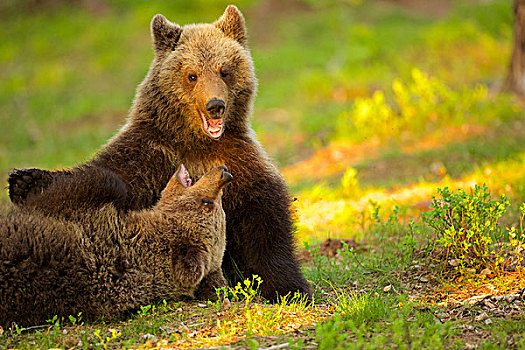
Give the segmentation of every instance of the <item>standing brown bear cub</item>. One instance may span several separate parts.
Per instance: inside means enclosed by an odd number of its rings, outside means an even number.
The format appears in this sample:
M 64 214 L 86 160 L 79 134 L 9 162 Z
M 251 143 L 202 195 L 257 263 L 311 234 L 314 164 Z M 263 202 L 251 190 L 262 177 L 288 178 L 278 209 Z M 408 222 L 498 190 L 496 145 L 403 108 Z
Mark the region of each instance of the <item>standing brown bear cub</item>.
M 221 206 L 221 190 L 232 178 L 223 165 L 212 169 L 194 185 L 190 187 L 186 171 L 182 165 L 180 170 L 171 178 L 156 205 L 148 210 L 121 212 L 112 204 L 105 204 L 98 208 L 44 213 L 25 208 L 16 208 L 5 217 L 0 217 L 0 326 L 9 326 L 14 322 L 21 326 L 41 324 L 54 315 L 65 317 L 81 312 L 88 321 L 102 316 L 117 317 L 142 305 L 147 305 L 163 299 L 177 299 L 184 295 L 210 297 L 215 296 L 215 288 L 227 286 L 221 268 L 225 244 L 225 214 Z M 48 203 L 61 203 L 68 200 L 69 192 L 78 190 L 80 184 L 58 180 L 42 193 Z M 55 183 L 62 191 L 53 190 Z
M 159 199 L 160 193 L 179 164 L 184 163 L 193 177 L 199 178 L 208 169 L 223 163 L 236 175 L 236 181 L 225 190 L 223 204 L 227 219 L 227 245 L 223 268 L 231 282 L 258 274 L 263 280 L 261 291 L 263 296 L 270 299 L 298 291 L 309 294 L 309 287 L 301 273 L 295 254 L 294 226 L 291 207 L 291 197 L 284 181 L 256 140 L 250 124 L 250 118 L 256 86 L 253 64 L 246 42 L 246 30 L 243 16 L 235 6 L 229 6 L 221 18 L 211 24 L 193 24 L 182 27 L 168 21 L 161 15 L 155 15 L 151 24 L 155 56 L 147 75 L 139 87 L 126 124 L 91 161 L 70 170 L 51 172 L 37 169 L 17 170 L 10 174 L 9 187 L 11 200 L 21 206 L 34 202 L 33 198 L 40 196 L 42 190 L 60 178 L 70 177 L 72 182 L 93 181 L 90 190 L 76 195 L 79 199 L 78 207 L 109 202 L 124 210 L 151 208 Z M 111 183 L 109 191 L 100 191 L 99 169 L 104 169 Z

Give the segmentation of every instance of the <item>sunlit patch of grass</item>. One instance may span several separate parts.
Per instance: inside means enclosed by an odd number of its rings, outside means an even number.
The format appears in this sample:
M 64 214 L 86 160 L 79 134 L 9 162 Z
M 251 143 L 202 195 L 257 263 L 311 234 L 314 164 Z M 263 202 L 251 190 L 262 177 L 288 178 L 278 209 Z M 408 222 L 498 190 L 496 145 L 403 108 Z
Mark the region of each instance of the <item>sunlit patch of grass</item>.
M 339 315 L 346 319 L 352 319 L 355 324 L 358 325 L 365 323 L 369 323 L 376 322 L 388 315 L 390 312 L 391 302 L 391 298 L 387 296 L 381 296 L 377 293 L 373 294 L 360 294 L 343 290 L 334 289 L 335 295 L 332 306 L 334 310 L 334 314 Z
M 373 209 L 373 203 L 379 205 L 387 211 L 396 205 L 410 207 L 410 211 L 407 215 L 417 216 L 420 212 L 428 207 L 429 201 L 436 192 L 436 188 L 441 185 L 446 185 L 456 188 L 460 187 L 467 188 L 473 187 L 477 181 L 473 179 L 467 179 L 460 181 L 456 181 L 449 179 L 445 179 L 440 183 L 420 183 L 389 191 L 377 188 L 366 191 L 359 198 L 353 199 L 344 198 L 332 199 L 324 199 L 324 195 L 330 197 L 334 190 L 318 187 L 310 192 L 305 192 L 296 203 L 299 221 L 298 225 L 300 237 L 304 240 L 310 236 L 317 236 L 321 238 L 349 236 L 356 236 L 364 227 L 363 220 Z
M 314 181 L 318 181 L 327 177 L 342 173 L 350 166 L 376 154 L 378 151 L 379 142 L 375 140 L 358 144 L 350 141 L 341 140 L 332 143 L 326 147 L 321 149 L 309 158 L 295 164 L 282 169 L 282 173 L 286 180 L 293 185 L 307 180 Z
M 314 237 L 321 239 L 332 237 L 356 237 L 367 228 L 363 223 L 365 217 L 370 216 L 374 203 L 387 212 L 395 206 L 407 207 L 406 217 L 418 217 L 421 211 L 429 210 L 431 197 L 436 194 L 437 188 L 464 189 L 472 188 L 477 184 L 486 183 L 496 195 L 507 194 L 510 198 L 525 199 L 525 154 L 519 156 L 477 169 L 473 172 L 456 179 L 446 176 L 435 182 L 428 182 L 424 181 L 406 186 L 394 186 L 390 189 L 378 188 L 361 189 L 358 182 L 353 182 L 353 191 L 344 191 L 345 176 L 341 180 L 341 184 L 335 188 L 321 184 L 302 191 L 298 196 L 299 200 L 294 203 L 298 216 L 298 225 L 300 238 L 304 240 Z
M 512 300 L 521 297 L 521 293 L 525 288 L 525 273 L 521 270 L 514 272 L 507 272 L 491 278 L 481 274 L 468 276 L 461 276 L 437 290 L 432 294 L 421 296 L 420 300 L 431 305 L 442 306 L 452 305 L 457 303 L 474 304 L 479 302 L 489 297 L 506 297 Z
M 266 305 L 254 304 L 229 312 L 222 313 L 217 319 L 217 325 L 210 329 L 205 329 L 199 332 L 193 337 L 179 340 L 169 345 L 178 348 L 196 348 L 230 344 L 234 342 L 240 341 L 252 336 L 272 336 L 295 332 L 304 326 L 313 325 L 323 320 L 327 317 L 326 312 L 317 307 L 307 307 L 298 303 L 293 302 L 289 303 L 284 301 L 277 305 Z
M 315 324 L 322 321 L 328 316 L 326 307 L 317 306 L 306 299 L 304 295 L 298 294 L 291 296 L 283 296 L 277 304 L 261 304 L 253 302 L 261 281 L 256 275 L 253 280 L 246 280 L 243 285 L 239 283 L 235 288 L 230 288 L 227 292 L 234 300 L 227 309 L 219 311 L 212 327 L 202 329 L 189 335 L 177 335 L 169 342 L 161 342 L 163 348 L 177 348 L 181 349 L 200 348 L 231 344 L 255 336 L 269 336 L 280 335 L 297 331 L 302 327 Z M 243 302 L 239 301 L 240 296 L 246 297 Z
M 365 174 L 358 173 L 358 177 L 363 177 L 366 182 L 374 183 L 383 180 L 395 184 L 405 184 L 418 180 L 418 176 L 441 176 L 449 173 L 457 178 L 485 163 L 503 160 L 507 158 L 516 158 L 516 153 L 523 152 L 525 148 L 520 142 L 524 135 L 524 126 L 519 113 L 516 113 L 516 120 L 503 123 L 495 122 L 497 126 L 485 126 L 474 124 L 464 124 L 458 127 L 444 126 L 433 132 L 419 138 L 413 138 L 405 142 L 381 143 L 378 137 L 360 144 L 347 140 L 340 140 L 332 142 L 306 159 L 282 169 L 282 174 L 294 189 L 301 190 L 320 182 L 332 184 L 350 167 L 354 167 L 358 171 L 364 170 Z M 444 169 L 435 168 L 442 165 Z
M 486 126 L 502 120 L 514 119 L 520 116 L 518 105 L 504 95 L 489 96 L 487 86 L 480 84 L 473 87 L 464 85 L 456 87 L 452 87 L 436 77 L 425 73 L 413 67 L 410 80 L 395 79 L 392 84 L 391 92 L 376 91 L 371 97 L 356 99 L 353 106 L 350 110 L 339 115 L 335 130 L 335 139 L 348 139 L 360 142 L 375 137 L 384 142 L 392 140 L 406 141 L 419 139 L 435 132 L 442 128 L 459 127 L 466 124 Z M 387 97 L 387 93 L 392 94 L 390 101 Z

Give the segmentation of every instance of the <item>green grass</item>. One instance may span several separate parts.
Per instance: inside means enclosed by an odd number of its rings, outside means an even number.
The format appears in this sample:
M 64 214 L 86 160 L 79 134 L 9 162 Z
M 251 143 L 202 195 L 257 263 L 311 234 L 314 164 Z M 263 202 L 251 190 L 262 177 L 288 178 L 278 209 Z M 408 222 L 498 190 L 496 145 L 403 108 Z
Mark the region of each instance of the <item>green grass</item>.
M 44 325 L 34 330 L 14 330 L 11 335 L 6 329 L 7 336 L 0 337 L 0 345 L 9 348 L 32 349 L 40 349 L 57 347 L 68 348 L 75 346 L 80 349 L 99 348 L 103 347 L 101 339 L 97 336 L 97 332 L 106 343 L 116 343 L 126 347 L 142 344 L 151 339 L 168 338 L 173 334 L 177 334 L 181 332 L 190 332 L 195 328 L 192 323 L 197 324 L 208 319 L 212 309 L 208 308 L 204 309 L 199 307 L 197 303 L 166 302 L 145 306 L 133 314 L 125 321 L 120 322 L 102 321 L 89 324 L 85 324 L 80 317 L 52 320 L 51 315 L 48 325 Z M 110 341 L 106 338 L 111 338 L 113 329 L 120 333 L 118 337 Z M 170 325 L 179 324 L 178 329 Z M 190 325 L 184 328 L 183 324 Z
M 262 35 L 257 30 L 267 18 L 258 18 L 256 2 L 238 3 L 247 14 L 248 27 L 254 31 L 251 45 L 260 85 L 255 111 L 254 126 L 264 136 L 281 140 L 277 145 L 267 144 L 278 163 L 287 164 L 299 160 L 295 154 L 303 155 L 324 144 L 332 137 L 338 115 L 350 106 L 352 97 L 368 95 L 372 89 L 387 88 L 395 77 L 408 78 L 414 66 L 431 73 L 448 83 L 497 82 L 503 75 L 506 62 L 501 50 L 509 50 L 509 24 L 511 20 L 504 1 L 493 1 L 481 6 L 461 4 L 446 19 L 430 19 L 396 7 L 372 2 L 365 6 L 331 7 L 293 12 L 271 19 L 272 28 L 265 40 L 257 41 Z M 207 6 L 200 2 L 137 2 L 133 4 L 115 1 L 110 3 L 100 15 L 75 6 L 60 6 L 28 15 L 13 10 L 14 16 L 4 16 L 0 36 L 4 38 L 0 58 L 2 84 L 0 88 L 0 122 L 9 124 L 1 134 L 0 169 L 25 166 L 55 167 L 72 165 L 88 157 L 122 125 L 136 87 L 145 74 L 152 57 L 148 25 L 152 16 L 159 11 L 180 24 L 196 21 L 209 21 L 221 14 L 226 2 L 216 1 Z M 268 109 L 284 109 L 291 117 L 285 123 L 265 118 Z M 465 55 L 458 48 L 451 52 L 442 46 L 462 47 L 464 43 L 487 56 Z M 78 122 L 84 125 L 74 137 L 66 127 Z M 344 101 L 334 101 L 334 94 L 342 92 Z M 304 134 L 300 141 L 294 141 L 293 135 Z M 105 121 L 103 128 L 98 127 L 101 120 Z
M 265 336 L 248 335 L 245 339 L 233 343 L 236 348 L 248 348 L 267 347 L 278 344 L 289 344 L 290 348 L 305 349 L 313 347 L 321 349 L 339 348 L 343 349 L 414 348 L 432 349 L 441 347 L 463 349 L 467 343 L 486 348 L 523 348 L 525 340 L 521 331 L 524 326 L 523 313 L 512 316 L 494 314 L 490 316 L 494 323 L 490 327 L 482 321 L 475 321 L 474 317 L 485 310 L 480 305 L 464 306 L 462 313 L 472 317 L 443 317 L 447 309 L 421 304 L 416 298 L 431 292 L 447 277 L 434 273 L 441 270 L 424 251 L 430 246 L 425 234 L 429 234 L 428 227 L 403 224 L 394 219 L 377 221 L 370 226 L 368 239 L 355 250 L 347 249 L 340 251 L 338 258 L 327 258 L 319 254 L 317 249 L 311 249 L 312 261 L 304 265 L 304 274 L 312 283 L 316 305 L 328 305 L 330 317 L 316 325 L 302 328 L 301 332 L 291 333 L 269 333 Z M 0 347 L 34 349 L 57 347 L 62 348 L 103 348 L 105 344 L 109 348 L 139 346 L 147 348 L 154 347 L 161 340 L 172 343 L 185 338 L 191 339 L 204 329 L 215 327 L 218 318 L 237 313 L 255 315 L 242 300 L 239 304 L 233 294 L 228 294 L 234 306 L 227 308 L 223 302 L 212 303 L 192 302 L 162 302 L 154 306 L 148 305 L 133 313 L 125 321 L 106 320 L 85 324 L 78 315 L 64 319 L 50 319 L 49 324 L 35 329 L 23 330 L 19 329 L 5 330 L 0 339 Z M 268 313 L 257 317 L 268 317 L 264 324 L 269 324 L 275 314 Z M 431 276 L 429 282 L 421 283 L 421 275 Z M 257 318 L 247 318 L 244 322 L 260 323 Z M 476 337 L 469 336 L 471 328 L 477 330 Z M 243 293 L 236 292 L 242 298 Z M 256 291 L 250 288 L 245 291 Z

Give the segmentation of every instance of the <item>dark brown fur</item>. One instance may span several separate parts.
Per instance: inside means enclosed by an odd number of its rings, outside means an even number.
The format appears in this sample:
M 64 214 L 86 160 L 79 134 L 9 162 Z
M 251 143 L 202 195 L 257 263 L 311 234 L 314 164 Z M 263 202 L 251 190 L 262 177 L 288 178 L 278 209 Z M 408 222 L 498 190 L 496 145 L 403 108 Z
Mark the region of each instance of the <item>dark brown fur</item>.
M 77 181 L 92 181 L 92 190 L 100 184 L 89 176 L 90 168 L 105 169 L 115 174 L 124 185 L 113 197 L 88 195 L 92 204 L 110 201 L 122 209 L 139 209 L 151 207 L 159 198 L 161 190 L 180 163 L 184 163 L 192 176 L 199 178 L 210 168 L 225 163 L 236 176 L 236 181 L 224 191 L 224 207 L 227 217 L 227 249 L 223 266 L 228 277 L 233 281 L 256 274 L 262 277 L 261 295 L 270 299 L 296 291 L 309 293 L 309 287 L 301 273 L 294 252 L 294 229 L 290 195 L 284 181 L 256 140 L 249 120 L 256 88 L 256 81 L 251 57 L 247 48 L 244 19 L 235 6 L 229 6 L 222 17 L 213 24 L 194 24 L 181 27 L 168 21 L 159 14 L 152 19 L 152 33 L 155 50 L 155 56 L 149 72 L 139 87 L 126 124 L 116 136 L 87 164 L 65 172 L 17 171 L 10 176 L 10 195 L 14 203 L 31 202 L 31 194 L 40 191 L 23 189 L 27 182 L 23 179 L 38 173 L 43 180 L 36 181 L 44 188 L 55 179 L 66 175 Z M 224 101 L 225 110 L 221 120 L 224 124 L 223 135 L 214 138 L 205 132 L 204 121 L 216 119 L 207 112 L 207 103 L 213 100 Z
M 220 190 L 229 180 L 224 177 L 224 166 L 209 171 L 195 186 L 185 188 L 174 175 L 163 192 L 160 200 L 153 209 L 123 213 L 110 204 L 83 210 L 56 212 L 49 216 L 39 211 L 15 209 L 6 216 L 0 217 L 0 325 L 5 327 L 15 323 L 22 326 L 43 324 L 54 315 L 65 317 L 82 312 L 85 319 L 91 320 L 101 316 L 117 317 L 142 305 L 147 305 L 162 299 L 177 299 L 184 295 L 193 296 L 196 291 L 205 297 L 215 295 L 215 288 L 227 285 L 221 267 L 225 244 L 225 215 L 221 205 Z M 50 190 L 48 201 L 67 202 L 67 192 Z M 78 189 L 79 183 L 71 185 L 66 182 L 60 188 L 74 191 Z M 101 178 L 108 179 L 108 174 L 101 174 Z

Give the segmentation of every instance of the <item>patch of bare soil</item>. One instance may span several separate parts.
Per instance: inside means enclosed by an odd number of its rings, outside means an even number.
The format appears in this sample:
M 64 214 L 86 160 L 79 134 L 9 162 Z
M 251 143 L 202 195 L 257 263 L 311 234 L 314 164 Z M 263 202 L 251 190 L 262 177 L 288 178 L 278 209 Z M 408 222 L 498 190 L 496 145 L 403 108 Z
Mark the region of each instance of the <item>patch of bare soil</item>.
M 345 244 L 350 248 L 357 249 L 358 245 L 354 239 L 332 239 L 328 238 L 328 239 L 310 248 L 315 250 L 315 249 L 319 248 L 318 253 L 323 256 L 328 257 L 337 257 L 340 251 L 345 251 Z M 300 254 L 299 258 L 303 261 L 312 261 L 311 255 L 308 251 L 304 250 Z

